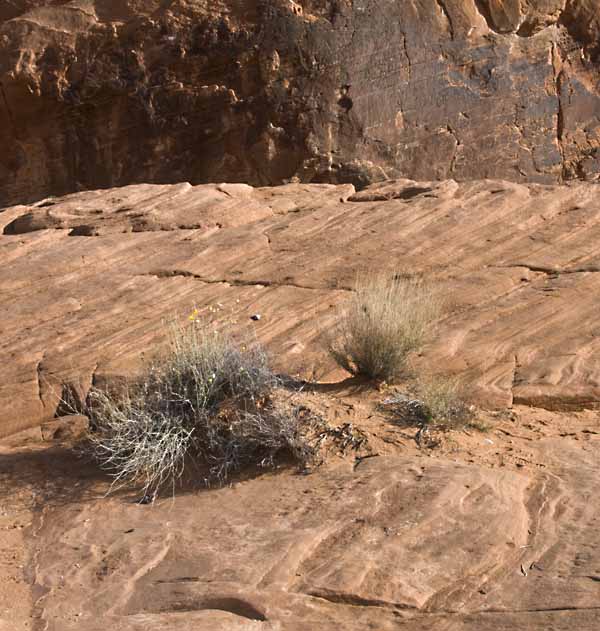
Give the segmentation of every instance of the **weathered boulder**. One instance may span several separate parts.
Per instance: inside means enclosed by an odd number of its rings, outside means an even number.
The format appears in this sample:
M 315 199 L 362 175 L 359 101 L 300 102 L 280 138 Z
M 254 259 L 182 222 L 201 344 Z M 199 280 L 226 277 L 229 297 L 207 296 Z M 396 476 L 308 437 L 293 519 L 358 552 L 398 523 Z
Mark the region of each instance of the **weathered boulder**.
M 256 185 L 277 184 L 294 177 L 313 182 L 352 182 L 361 186 L 393 175 L 424 179 L 497 177 L 551 183 L 573 178 L 595 178 L 600 171 L 600 103 L 597 86 L 600 10 L 594 0 L 412 0 L 400 3 L 383 0 L 236 0 L 207 1 L 9 0 L 0 11 L 0 206 L 30 201 L 49 195 L 139 182 L 236 181 Z

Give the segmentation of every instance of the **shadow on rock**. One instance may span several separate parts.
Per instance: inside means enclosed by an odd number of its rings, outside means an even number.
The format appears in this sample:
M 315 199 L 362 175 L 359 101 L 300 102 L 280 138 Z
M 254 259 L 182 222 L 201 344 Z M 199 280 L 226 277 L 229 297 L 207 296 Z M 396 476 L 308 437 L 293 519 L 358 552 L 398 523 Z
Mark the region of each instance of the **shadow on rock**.
M 0 454 L 0 502 L 4 504 L 17 500 L 31 508 L 65 506 L 85 501 L 93 501 L 103 498 L 110 486 L 110 477 L 104 472 L 87 456 L 80 453 L 71 445 L 37 446 L 17 451 L 11 451 Z

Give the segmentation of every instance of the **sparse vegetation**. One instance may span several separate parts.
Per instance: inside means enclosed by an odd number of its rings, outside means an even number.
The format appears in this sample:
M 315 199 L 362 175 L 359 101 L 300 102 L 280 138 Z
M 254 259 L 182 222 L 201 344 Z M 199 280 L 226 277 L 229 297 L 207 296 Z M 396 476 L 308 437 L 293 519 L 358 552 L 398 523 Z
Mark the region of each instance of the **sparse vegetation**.
M 425 427 L 440 429 L 453 429 L 469 425 L 473 425 L 474 409 L 469 403 L 464 387 L 460 381 L 450 377 L 437 376 L 422 378 L 418 381 L 411 396 L 403 393 L 396 393 L 384 401 L 384 407 L 393 412 L 395 416 L 404 422 Z
M 239 344 L 228 334 L 212 326 L 200 326 L 195 309 L 187 326 L 173 326 L 169 351 L 152 361 L 140 378 L 115 391 L 93 389 L 89 396 L 89 410 L 92 430 L 89 441 L 95 457 L 114 478 L 113 487 L 135 482 L 142 487 L 145 495 L 153 498 L 167 484 L 174 486 L 190 464 L 200 465 L 204 479 L 224 483 L 232 473 L 246 466 L 270 466 L 283 451 L 303 466 L 313 461 L 317 450 L 328 430 L 307 408 L 293 404 L 289 397 L 281 396 L 284 384 L 270 369 L 266 355 L 258 343 Z M 422 345 L 440 311 L 440 301 L 425 284 L 408 276 L 359 278 L 354 292 L 329 339 L 328 349 L 338 364 L 353 374 L 387 382 L 406 374 L 408 355 Z M 423 427 L 455 427 L 471 418 L 471 410 L 464 400 L 457 381 L 432 379 L 419 382 L 414 398 L 399 394 L 386 402 L 394 413 Z
M 417 393 L 423 404 L 426 422 L 444 428 L 454 428 L 463 426 L 473 418 L 473 408 L 468 401 L 468 397 L 463 384 L 455 378 L 440 376 L 433 377 L 421 378 L 417 387 Z
M 465 423 L 466 428 L 475 430 L 479 432 L 484 433 L 489 432 L 492 426 L 486 421 L 476 417 L 473 414 L 470 420 Z
M 141 485 L 145 494 L 153 496 L 166 484 L 173 485 L 182 475 L 187 463 L 200 461 L 206 465 L 208 479 L 224 482 L 232 472 L 247 465 L 270 465 L 278 453 L 285 451 L 302 463 L 309 458 L 312 451 L 302 436 L 301 426 L 305 416 L 302 409 L 275 401 L 273 396 L 280 383 L 269 367 L 266 354 L 257 343 L 237 345 L 229 335 L 192 323 L 189 327 L 173 327 L 169 352 L 154 361 L 139 379 L 117 393 L 93 390 L 90 395 L 90 415 L 93 429 L 90 440 L 95 457 L 113 476 L 115 485 L 133 482 Z
M 440 312 L 440 301 L 422 281 L 396 275 L 392 277 L 380 276 L 358 278 L 355 291 L 344 310 L 340 312 L 337 325 L 328 337 L 328 349 L 335 361 L 353 375 L 364 375 L 375 380 L 392 381 L 406 372 L 408 354 L 420 348 Z

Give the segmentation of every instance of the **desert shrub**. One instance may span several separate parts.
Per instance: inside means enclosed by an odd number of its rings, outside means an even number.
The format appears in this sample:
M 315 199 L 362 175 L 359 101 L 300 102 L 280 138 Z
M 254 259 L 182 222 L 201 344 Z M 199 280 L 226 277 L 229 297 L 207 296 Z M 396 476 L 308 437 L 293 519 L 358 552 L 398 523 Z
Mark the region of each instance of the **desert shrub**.
M 418 397 L 422 401 L 426 422 L 449 428 L 454 428 L 466 425 L 473 418 L 473 407 L 468 400 L 468 394 L 464 386 L 459 379 L 441 376 L 423 378 L 418 382 L 417 391 Z
M 337 323 L 327 340 L 329 352 L 338 364 L 352 374 L 363 375 L 373 379 L 390 381 L 405 373 L 409 353 L 418 349 L 423 343 L 440 311 L 440 301 L 424 283 L 418 280 L 397 276 L 393 277 L 378 276 L 358 278 L 355 290 L 344 310 L 340 311 Z
M 421 377 L 415 386 L 413 394 L 396 393 L 386 399 L 383 403 L 384 407 L 393 412 L 397 418 L 406 423 L 442 429 L 458 428 L 470 424 L 474 416 L 474 408 L 469 402 L 468 394 L 464 386 L 458 379 L 443 376 Z
M 284 406 L 273 401 L 273 394 L 279 385 L 279 380 L 269 367 L 266 354 L 258 344 L 237 344 L 228 334 L 194 324 L 187 327 L 173 327 L 169 351 L 155 359 L 138 380 L 117 391 L 93 390 L 89 398 L 89 413 L 94 430 L 89 439 L 96 460 L 115 478 L 113 484 L 139 483 L 145 494 L 154 497 L 159 489 L 167 484 L 173 485 L 181 477 L 188 462 L 202 461 L 208 468 L 208 479 L 224 482 L 232 471 L 251 464 L 271 464 L 276 454 L 285 450 L 298 460 L 307 459 L 310 450 L 303 440 L 300 430 L 303 415 L 293 406 Z
M 232 471 L 238 470 L 247 465 L 273 466 L 275 456 L 283 452 L 303 466 L 312 460 L 315 451 L 308 441 L 306 432 L 311 430 L 316 419 L 309 410 L 301 406 L 290 404 L 287 397 L 279 401 L 269 401 L 265 408 L 251 410 L 228 410 L 213 418 L 208 427 L 204 452 L 205 457 L 210 466 L 210 472 L 215 479 L 225 481 Z
M 113 476 L 113 488 L 128 483 L 139 483 L 143 488 L 144 495 L 154 494 L 168 482 L 174 483 L 183 473 L 187 454 L 193 444 L 194 427 L 188 427 L 183 418 L 163 412 L 149 400 L 144 398 L 143 387 L 135 384 L 116 401 L 111 395 L 95 389 L 90 394 L 90 414 L 93 430 L 88 437 L 93 455 L 103 468 Z M 158 398 L 158 392 L 153 392 L 154 398 Z

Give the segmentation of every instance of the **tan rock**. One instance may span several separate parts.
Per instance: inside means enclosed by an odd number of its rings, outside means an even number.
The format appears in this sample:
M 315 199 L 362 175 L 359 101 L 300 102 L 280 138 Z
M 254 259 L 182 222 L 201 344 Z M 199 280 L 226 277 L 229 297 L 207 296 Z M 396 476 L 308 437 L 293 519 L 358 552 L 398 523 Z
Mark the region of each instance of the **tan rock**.
M 380 183 L 356 194 L 351 186 L 292 184 L 276 188 L 212 185 L 141 186 L 83 193 L 31 207 L 19 206 L 0 213 L 5 234 L 0 237 L 1 289 L 0 433 L 6 434 L 53 418 L 66 387 L 78 401 L 84 401 L 89 385 L 132 374 L 166 337 L 165 320 L 186 316 L 197 306 L 204 321 L 217 320 L 241 329 L 252 327 L 271 350 L 278 367 L 286 371 L 309 371 L 320 365 L 331 379 L 344 377 L 331 364 L 319 340 L 360 271 L 421 274 L 445 295 L 448 312 L 439 324 L 436 337 L 417 360 L 420 370 L 458 373 L 473 385 L 482 404 L 503 407 L 516 402 L 552 408 L 594 407 L 600 399 L 600 362 L 596 297 L 600 282 L 598 185 L 587 182 L 558 187 L 487 181 L 467 183 L 399 180 Z M 249 320 L 257 312 L 261 321 Z
M 450 631 L 500 631 L 508 628 L 594 631 L 600 622 L 595 571 L 600 557 L 595 541 L 597 506 L 593 499 L 598 482 L 597 437 L 588 433 L 593 418 L 518 409 L 522 422 L 496 421 L 485 446 L 481 435 L 466 449 L 457 433 L 450 458 L 434 452 L 419 453 L 404 445 L 398 455 L 367 458 L 357 465 L 335 460 L 308 476 L 288 470 L 240 479 L 227 488 L 190 490 L 158 500 L 153 506 L 139 505 L 128 492 L 104 497 L 109 482 L 67 451 L 30 449 L 8 450 L 0 445 L 3 506 L 1 537 L 20 559 L 35 549 L 35 572 L 29 585 L 0 556 L 0 583 L 13 598 L 13 609 L 0 612 L 12 631 L 24 631 L 33 617 L 27 617 L 27 594 L 45 593 L 30 612 L 51 631 L 102 630 L 109 626 L 127 631 L 162 630 L 214 630 L 325 631 L 374 629 L 420 631 L 441 627 Z M 28 488 L 35 489 L 45 519 L 34 519 L 24 538 L 20 527 L 36 511 L 25 503 Z M 580 441 L 557 435 L 562 425 L 584 440 Z M 481 462 L 485 450 L 497 454 L 498 461 Z

